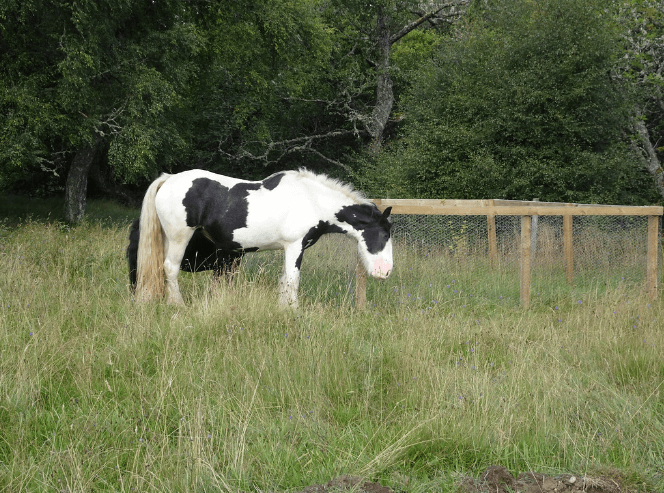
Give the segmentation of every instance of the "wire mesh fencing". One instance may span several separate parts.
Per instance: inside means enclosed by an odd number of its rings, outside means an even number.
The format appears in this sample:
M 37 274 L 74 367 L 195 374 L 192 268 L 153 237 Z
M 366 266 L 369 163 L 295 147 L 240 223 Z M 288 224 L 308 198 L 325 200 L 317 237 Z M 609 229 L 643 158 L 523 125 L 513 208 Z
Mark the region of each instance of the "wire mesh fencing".
M 573 245 L 574 275 L 597 279 L 609 276 L 616 276 L 636 282 L 645 281 L 646 269 L 647 237 L 648 218 L 643 216 L 587 216 L 573 218 Z M 483 258 L 490 258 L 487 216 L 393 215 L 393 238 L 397 249 L 406 249 L 417 255 L 440 255 L 456 261 L 473 263 Z M 564 271 L 566 262 L 563 237 L 563 218 L 559 216 L 538 216 L 531 226 L 531 264 L 533 272 L 551 269 Z M 501 264 L 519 264 L 521 243 L 521 216 L 496 216 L 496 261 Z
M 538 296 L 542 291 L 563 290 L 604 289 L 621 285 L 631 289 L 642 285 L 654 299 L 660 274 L 659 260 L 661 207 L 586 206 L 574 204 L 502 201 L 455 201 L 452 206 L 445 206 L 444 202 L 422 201 L 410 206 L 407 201 L 396 201 L 395 209 L 399 213 L 399 206 L 410 214 L 393 214 L 395 250 L 408 250 L 412 258 L 434 256 L 446 261 L 446 267 L 471 273 L 479 283 L 493 282 L 506 276 L 515 279 L 521 304 L 528 306 L 531 290 Z M 425 214 L 414 214 L 419 204 Z M 472 214 L 480 210 L 485 214 Z
M 633 282 L 645 282 L 646 273 L 647 233 L 648 218 L 643 216 L 593 216 L 573 218 L 573 271 L 575 280 L 588 278 L 597 280 L 613 278 Z M 406 249 L 415 255 L 430 255 L 443 256 L 458 263 L 467 263 L 469 268 L 474 264 L 489 258 L 489 240 L 486 216 L 395 215 L 393 237 L 398 250 Z M 538 216 L 531 226 L 531 266 L 533 275 L 559 271 L 564 281 L 567 259 L 564 252 L 563 221 L 562 216 Z M 521 216 L 496 216 L 495 220 L 496 228 L 496 263 L 501 266 L 519 267 L 521 250 Z

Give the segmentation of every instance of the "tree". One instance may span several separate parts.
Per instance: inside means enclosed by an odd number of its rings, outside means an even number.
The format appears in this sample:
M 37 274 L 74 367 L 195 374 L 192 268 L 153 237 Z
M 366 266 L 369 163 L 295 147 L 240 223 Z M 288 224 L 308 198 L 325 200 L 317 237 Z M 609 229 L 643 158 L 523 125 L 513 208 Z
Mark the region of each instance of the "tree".
M 466 5 L 466 1 L 448 2 L 437 4 L 424 5 L 420 2 L 400 2 L 389 1 L 370 4 L 368 9 L 363 3 L 360 7 L 360 15 L 356 12 L 350 18 L 360 18 L 368 10 L 373 17 L 357 23 L 353 28 L 356 32 L 354 49 L 358 46 L 360 41 L 369 41 L 360 50 L 366 61 L 373 69 L 376 89 L 375 103 L 369 114 L 368 108 L 357 110 L 355 116 L 362 123 L 371 140 L 371 149 L 374 154 L 378 152 L 381 146 L 384 133 L 390 118 L 394 101 L 391 55 L 393 45 L 420 26 L 427 23 L 458 18 L 463 11 L 457 9 Z M 347 19 L 349 10 L 341 8 L 338 18 Z M 408 16 L 417 15 L 416 19 L 408 21 Z M 351 2 L 344 2 L 347 6 Z
M 486 197 L 580 202 L 643 203 L 654 198 L 647 175 L 635 164 L 637 157 L 630 149 L 624 131 L 631 108 L 623 86 L 609 75 L 621 50 L 613 23 L 600 2 L 577 2 L 573 0 L 544 0 L 537 2 L 518 0 L 502 0 L 474 4 L 452 40 L 440 44 L 435 63 L 421 76 L 404 105 L 404 133 L 375 163 L 374 174 L 389 178 L 387 184 L 404 195 L 426 197 L 467 198 Z
M 380 0 L 369 4 L 352 0 L 335 0 L 311 4 L 312 8 L 320 13 L 309 18 L 315 19 L 316 29 L 315 57 L 303 55 L 296 57 L 307 61 L 306 67 L 296 63 L 289 68 L 297 67 L 297 77 L 290 71 L 291 82 L 283 85 L 277 83 L 281 105 L 275 101 L 273 107 L 286 109 L 276 112 L 277 117 L 271 121 L 261 113 L 263 135 L 257 135 L 255 140 L 235 142 L 221 151 L 225 158 L 236 161 L 261 162 L 266 165 L 281 162 L 291 156 L 311 156 L 332 166 L 349 170 L 340 158 L 362 149 L 358 146 L 366 142 L 373 153 L 378 153 L 391 120 L 395 96 L 391 55 L 394 46 L 417 28 L 454 21 L 460 17 L 467 2 L 462 0 L 428 3 L 411 0 Z M 297 50 L 301 44 L 299 40 L 288 47 Z M 292 132 L 283 132 L 286 127 Z
M 315 1 L 270 0 L 259 4 L 246 0 L 229 3 L 210 3 L 201 7 L 197 21 L 200 28 L 206 32 L 207 43 L 201 61 L 201 72 L 191 92 L 191 113 L 195 115 L 192 135 L 195 151 L 191 157 L 197 166 L 225 173 L 257 178 L 275 166 L 288 167 L 288 157 L 306 152 L 306 141 L 297 138 L 310 132 L 310 127 L 321 126 L 319 109 L 298 98 L 311 92 L 316 74 L 328 68 L 330 43 L 329 29 L 323 23 Z
M 652 176 L 661 197 L 664 198 L 664 171 L 661 164 L 661 157 L 664 152 L 664 147 L 658 147 L 664 138 L 664 7 L 660 1 L 646 0 L 630 0 L 619 3 L 616 15 L 622 29 L 622 37 L 626 56 L 620 58 L 615 71 L 616 77 L 630 85 L 634 92 L 635 99 L 632 123 L 636 137 L 634 144 L 639 150 L 645 167 Z
M 95 156 L 103 149 L 117 175 L 129 180 L 158 170 L 156 155 L 161 157 L 160 167 L 167 164 L 169 152 L 176 155 L 185 145 L 175 115 L 190 77 L 197 71 L 191 60 L 201 46 L 200 36 L 187 18 L 187 3 L 176 0 L 152 3 L 108 0 L 71 3 L 59 0 L 35 0 L 30 2 L 9 2 L 0 8 L 2 22 L 1 77 L 3 95 L 0 103 L 5 117 L 2 123 L 2 174 L 5 180 L 12 174 L 36 166 L 54 173 L 67 173 L 65 219 L 74 222 L 81 221 L 84 212 L 88 173 Z
M 30 175 L 58 177 L 66 190 L 66 219 L 76 222 L 83 217 L 87 183 L 93 162 L 109 168 L 117 179 L 130 183 L 143 182 L 160 172 L 195 167 L 254 178 L 268 171 L 304 165 L 327 167 L 337 173 L 349 171 L 346 157 L 361 152 L 366 143 L 377 154 L 392 120 L 397 76 L 397 93 L 407 84 L 392 62 L 393 47 L 419 28 L 453 21 L 461 15 L 465 0 L 433 4 L 412 0 L 380 0 L 371 4 L 350 0 L 282 0 L 221 2 L 200 0 L 168 0 L 157 2 L 122 1 L 8 0 L 0 6 L 0 105 L 3 117 L 0 123 L 0 187 Z

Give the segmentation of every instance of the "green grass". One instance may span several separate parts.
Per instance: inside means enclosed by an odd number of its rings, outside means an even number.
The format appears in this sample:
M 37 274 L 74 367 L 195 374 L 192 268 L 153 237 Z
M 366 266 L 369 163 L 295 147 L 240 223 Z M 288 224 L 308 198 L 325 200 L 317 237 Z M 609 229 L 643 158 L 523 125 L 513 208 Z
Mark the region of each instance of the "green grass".
M 0 491 L 286 491 L 329 480 L 342 474 L 358 475 L 406 491 L 452 491 L 459 473 L 477 475 L 488 465 L 501 463 L 513 471 L 595 473 L 617 469 L 640 491 L 662 491 L 664 462 L 664 302 L 645 299 L 641 286 L 585 284 L 569 287 L 545 275 L 535 282 L 531 310 L 521 310 L 511 265 L 492 270 L 480 260 L 463 262 L 417 256 L 397 249 L 395 275 L 382 284 L 369 279 L 367 310 L 356 310 L 353 304 L 352 257 L 339 266 L 339 252 L 324 242 L 306 253 L 299 311 L 276 307 L 279 255 L 253 256 L 230 286 L 205 274 L 181 276 L 185 308 L 158 303 L 136 305 L 128 286 L 124 254 L 128 225 L 137 212 L 92 201 L 88 222 L 72 228 L 47 213 L 55 207 L 39 201 L 9 212 L 0 229 Z

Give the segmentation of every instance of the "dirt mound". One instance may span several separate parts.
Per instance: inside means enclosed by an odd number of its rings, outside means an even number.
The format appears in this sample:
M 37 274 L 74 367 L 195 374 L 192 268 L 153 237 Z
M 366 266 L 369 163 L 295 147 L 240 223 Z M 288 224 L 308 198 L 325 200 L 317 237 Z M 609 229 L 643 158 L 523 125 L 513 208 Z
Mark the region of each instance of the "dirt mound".
M 478 480 L 467 478 L 461 481 L 460 491 L 464 493 L 510 493 L 514 492 L 527 493 L 624 493 L 619 478 L 577 476 L 570 474 L 564 474 L 553 477 L 546 476 L 540 473 L 530 472 L 519 474 L 518 478 L 514 478 L 506 468 L 501 466 L 489 466 Z
M 361 478 L 350 476 L 342 476 L 340 477 L 329 481 L 324 485 L 312 485 L 307 487 L 299 493 L 340 493 L 350 491 L 361 493 L 394 493 L 394 491 L 388 487 L 383 486 L 377 483 L 367 482 L 360 484 L 362 482 Z
M 459 493 L 606 493 L 626 493 L 619 478 L 607 477 L 602 476 L 594 477 L 565 474 L 553 477 L 533 472 L 522 473 L 515 479 L 506 468 L 501 466 L 490 466 L 484 472 L 479 479 L 467 478 L 462 479 L 459 484 Z M 359 493 L 396 493 L 391 488 L 372 482 L 366 482 L 362 483 L 362 479 L 351 476 L 342 476 L 324 484 L 312 485 L 307 487 L 299 493 L 342 493 L 351 491 Z

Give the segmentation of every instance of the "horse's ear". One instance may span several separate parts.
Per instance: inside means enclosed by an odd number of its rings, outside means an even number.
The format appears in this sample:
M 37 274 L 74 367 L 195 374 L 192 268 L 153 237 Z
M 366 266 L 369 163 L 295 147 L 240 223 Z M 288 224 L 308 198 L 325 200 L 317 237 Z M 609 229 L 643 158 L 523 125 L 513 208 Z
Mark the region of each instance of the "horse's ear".
M 389 216 L 391 212 L 392 208 L 393 207 L 389 206 L 383 211 L 382 218 L 383 218 L 387 219 Z

